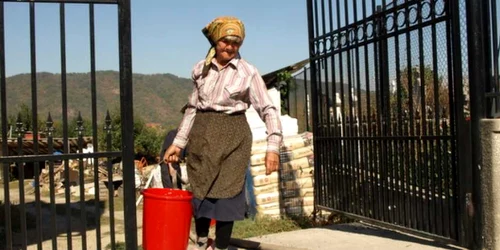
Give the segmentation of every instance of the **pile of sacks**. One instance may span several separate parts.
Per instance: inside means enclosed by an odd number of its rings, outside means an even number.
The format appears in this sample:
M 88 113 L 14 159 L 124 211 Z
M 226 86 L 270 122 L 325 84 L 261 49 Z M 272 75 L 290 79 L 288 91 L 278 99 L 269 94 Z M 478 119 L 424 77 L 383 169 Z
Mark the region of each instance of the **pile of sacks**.
M 265 140 L 254 140 L 252 147 L 252 151 L 250 173 L 252 179 L 251 194 L 253 195 L 256 214 L 259 216 L 279 217 L 282 215 L 310 215 L 314 209 L 314 190 L 313 175 L 314 177 L 313 147 L 312 142 L 313 134 L 309 132 L 305 132 L 300 134 L 285 136 L 283 142 L 280 154 L 280 170 L 269 175 L 265 175 L 265 157 L 267 144 Z

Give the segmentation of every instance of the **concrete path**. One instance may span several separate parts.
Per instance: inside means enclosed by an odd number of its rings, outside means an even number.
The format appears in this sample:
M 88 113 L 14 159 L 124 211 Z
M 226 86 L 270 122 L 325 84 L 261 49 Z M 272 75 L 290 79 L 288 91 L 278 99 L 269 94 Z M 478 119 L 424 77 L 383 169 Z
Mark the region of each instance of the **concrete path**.
M 413 250 L 414 249 L 424 250 L 431 249 L 464 249 L 459 247 L 442 244 L 429 239 L 421 238 L 399 232 L 381 229 L 360 223 L 352 223 L 350 224 L 334 225 L 323 228 L 315 228 L 261 236 L 248 239 L 254 241 L 282 246 L 283 248 L 290 247 L 302 249 L 318 250 L 341 249 L 359 250 L 376 249 L 386 250 L 407 249 Z M 239 249 L 233 247 L 232 250 Z

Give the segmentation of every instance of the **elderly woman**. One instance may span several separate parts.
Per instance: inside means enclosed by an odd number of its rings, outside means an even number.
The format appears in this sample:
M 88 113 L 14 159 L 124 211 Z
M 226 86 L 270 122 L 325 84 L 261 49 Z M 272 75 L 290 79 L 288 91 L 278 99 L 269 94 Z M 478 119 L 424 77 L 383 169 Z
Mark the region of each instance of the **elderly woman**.
M 234 221 L 244 219 L 245 207 L 245 193 L 243 189 L 246 170 L 251 156 L 252 136 L 245 114 L 251 104 L 266 124 L 267 132 L 266 174 L 270 174 L 278 169 L 279 161 L 279 146 L 282 140 L 281 125 L 277 111 L 268 94 L 264 81 L 255 67 L 240 57 L 239 50 L 245 37 L 245 28 L 241 21 L 233 17 L 219 17 L 208 24 L 202 31 L 212 45 L 206 58 L 195 65 L 192 71 L 194 87 L 188 99 L 188 103 L 176 137 L 164 156 L 166 162 L 176 162 L 182 149 L 188 145 L 187 168 L 193 194 L 193 205 L 198 245 L 201 249 L 206 249 L 211 218 L 216 220 L 215 249 L 228 249 Z

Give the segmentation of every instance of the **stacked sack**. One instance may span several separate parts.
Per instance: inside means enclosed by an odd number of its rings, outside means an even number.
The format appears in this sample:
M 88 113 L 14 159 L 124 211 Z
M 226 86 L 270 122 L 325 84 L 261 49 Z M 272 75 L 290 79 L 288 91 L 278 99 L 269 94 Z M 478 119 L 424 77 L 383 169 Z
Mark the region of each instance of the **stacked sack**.
M 313 147 L 312 143 L 313 135 L 309 132 L 305 132 L 301 134 L 286 136 L 284 137 L 280 155 L 280 170 L 269 175 L 265 175 L 265 157 L 267 145 L 266 140 L 257 140 L 253 142 L 252 151 L 250 173 L 252 177 L 252 192 L 254 196 L 256 213 L 260 216 L 278 217 L 281 215 L 310 215 L 313 211 L 314 206 L 313 169 L 314 164 L 313 159 Z

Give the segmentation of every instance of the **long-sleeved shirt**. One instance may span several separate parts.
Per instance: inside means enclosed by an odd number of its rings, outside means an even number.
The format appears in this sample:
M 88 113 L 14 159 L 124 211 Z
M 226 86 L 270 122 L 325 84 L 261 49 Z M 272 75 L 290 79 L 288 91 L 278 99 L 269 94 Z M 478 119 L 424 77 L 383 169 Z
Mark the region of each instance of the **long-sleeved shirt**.
M 282 127 L 276 106 L 272 102 L 264 82 L 256 67 L 250 64 L 243 59 L 237 58 L 233 58 L 227 65 L 220 69 L 217 66 L 214 58 L 210 67 L 207 77 L 202 78 L 202 69 L 204 65 L 204 60 L 197 63 L 192 70 L 192 78 L 194 85 L 192 93 L 189 96 L 187 106 L 176 137 L 173 144 L 181 148 L 185 148 L 188 138 L 197 110 L 210 110 L 222 112 L 229 114 L 239 112 L 244 112 L 252 105 L 266 125 L 267 133 L 267 151 L 275 152 L 279 153 L 279 149 L 282 139 Z

